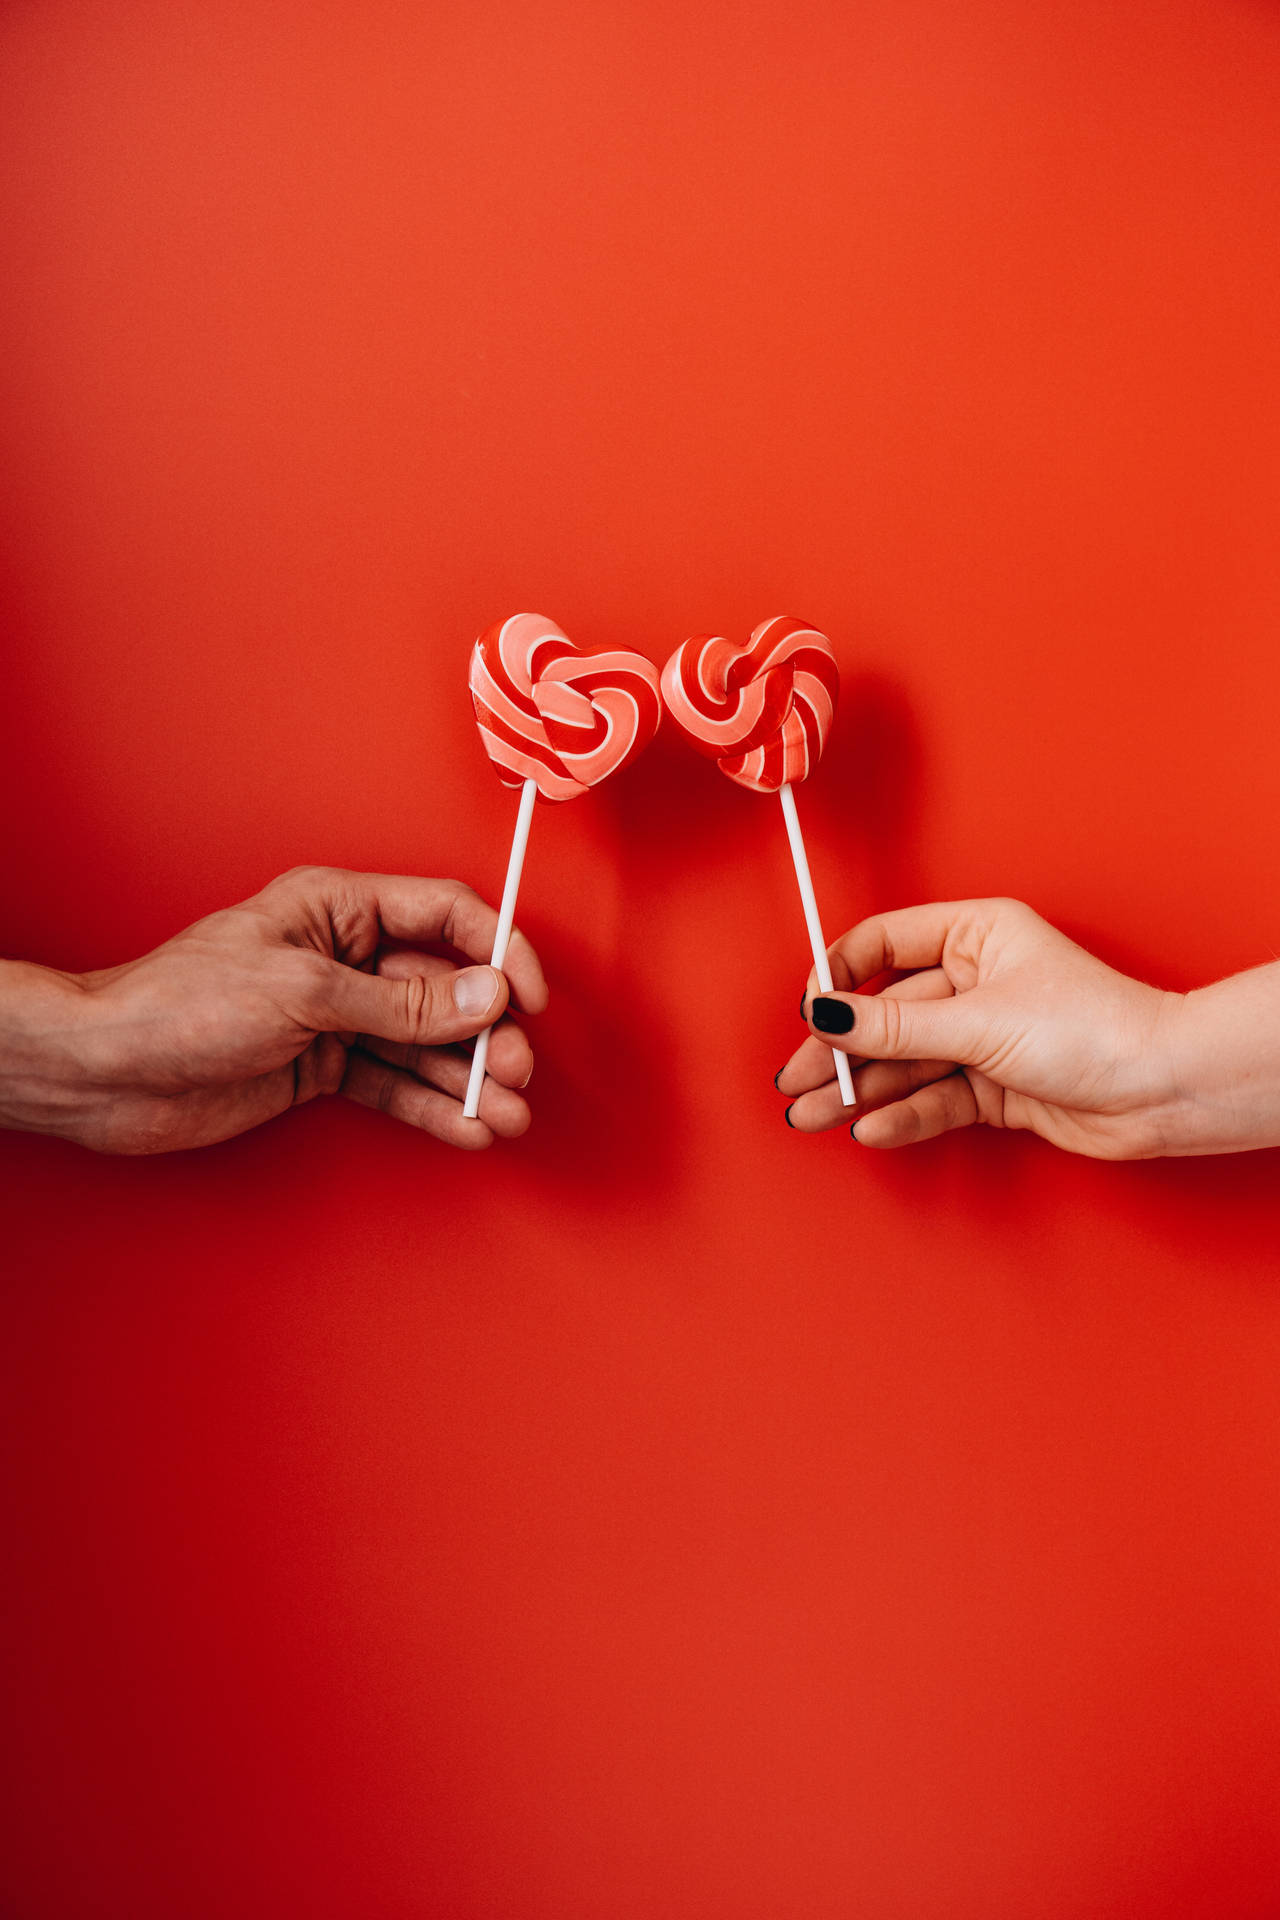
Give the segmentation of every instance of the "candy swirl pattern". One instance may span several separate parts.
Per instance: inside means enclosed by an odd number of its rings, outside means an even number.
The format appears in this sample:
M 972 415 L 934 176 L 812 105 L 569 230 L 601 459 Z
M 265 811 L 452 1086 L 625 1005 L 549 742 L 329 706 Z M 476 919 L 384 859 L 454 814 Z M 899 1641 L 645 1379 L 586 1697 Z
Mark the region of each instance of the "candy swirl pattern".
M 654 737 L 662 714 L 657 670 L 645 656 L 621 648 L 587 655 L 578 651 L 557 624 L 541 616 L 524 613 L 494 624 L 476 641 L 470 660 L 469 685 L 482 741 L 504 784 L 515 787 L 532 777 L 542 798 L 554 801 L 573 799 L 628 764 Z
M 721 771 L 737 783 L 758 792 L 777 792 L 784 784 L 802 781 L 817 763 L 826 741 L 838 697 L 839 675 L 829 639 L 814 627 L 789 616 L 776 616 L 757 625 L 744 647 L 718 636 L 698 635 L 684 642 L 667 661 L 660 676 L 663 700 L 675 724 L 697 750 L 717 760 Z

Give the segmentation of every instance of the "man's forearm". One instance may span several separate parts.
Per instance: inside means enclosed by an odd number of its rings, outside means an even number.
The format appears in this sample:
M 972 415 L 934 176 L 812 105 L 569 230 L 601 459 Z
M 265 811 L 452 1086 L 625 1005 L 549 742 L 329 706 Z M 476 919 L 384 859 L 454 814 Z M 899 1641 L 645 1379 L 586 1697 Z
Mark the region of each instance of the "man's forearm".
M 85 995 L 76 976 L 22 962 L 0 961 L 0 1126 L 74 1137 L 86 1098 Z

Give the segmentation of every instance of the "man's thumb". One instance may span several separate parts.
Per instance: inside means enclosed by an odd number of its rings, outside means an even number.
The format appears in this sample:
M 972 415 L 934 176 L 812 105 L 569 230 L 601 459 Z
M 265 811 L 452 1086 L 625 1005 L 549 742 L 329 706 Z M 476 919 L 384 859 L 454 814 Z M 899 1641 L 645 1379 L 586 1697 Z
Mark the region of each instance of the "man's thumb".
M 402 978 L 371 975 L 334 963 L 325 996 L 324 1019 L 316 1023 L 322 1030 L 367 1033 L 388 1041 L 411 1045 L 447 1045 L 473 1035 L 494 1023 L 508 1005 L 508 990 L 504 974 L 488 965 L 408 975 Z

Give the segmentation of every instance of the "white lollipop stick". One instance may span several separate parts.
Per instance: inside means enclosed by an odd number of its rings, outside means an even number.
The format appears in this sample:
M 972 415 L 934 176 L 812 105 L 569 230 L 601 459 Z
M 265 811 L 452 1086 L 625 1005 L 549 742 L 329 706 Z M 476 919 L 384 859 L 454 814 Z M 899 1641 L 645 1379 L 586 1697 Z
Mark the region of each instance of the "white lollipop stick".
M 513 926 L 516 902 L 538 788 L 535 779 L 526 778 L 521 795 L 490 964 L 501 969 L 505 960 Z M 486 1028 L 477 1036 L 463 1109 L 464 1117 L 477 1118 L 482 1085 L 484 1078 L 491 1029 Z
M 833 984 L 807 857 L 791 785 L 786 781 L 778 790 L 784 816 L 820 989 L 824 994 L 833 991 Z M 852 1107 L 855 1103 L 848 1055 L 833 1047 L 836 1074 L 844 1107 Z

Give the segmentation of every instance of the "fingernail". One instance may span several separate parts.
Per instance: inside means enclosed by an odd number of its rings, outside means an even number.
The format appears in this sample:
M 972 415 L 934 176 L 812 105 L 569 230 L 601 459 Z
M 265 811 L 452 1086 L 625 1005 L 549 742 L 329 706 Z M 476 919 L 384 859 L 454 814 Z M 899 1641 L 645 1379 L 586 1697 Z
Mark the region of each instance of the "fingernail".
M 776 1089 L 780 1091 L 778 1084 L 782 1072 L 786 1070 L 780 1068 L 773 1078 L 773 1083 Z
M 831 1034 L 846 1034 L 854 1027 L 854 1011 L 846 1002 L 817 996 L 812 1004 L 810 1017 L 813 1025 L 819 1032 Z
M 849 1132 L 851 1139 L 856 1143 L 861 1144 L 858 1139 L 856 1131 L 856 1122 L 850 1125 Z
M 793 1102 L 784 1111 L 784 1119 L 788 1127 L 794 1130 L 792 1122 L 790 1118 Z
M 453 979 L 453 996 L 456 1011 L 467 1020 L 477 1018 L 490 1007 L 498 990 L 498 977 L 493 967 L 479 966 L 460 971 Z
M 532 1062 L 528 1071 L 520 1085 L 522 1089 L 528 1086 L 531 1079 L 534 1067 Z
M 807 1021 L 808 1016 L 806 1011 L 807 993 L 802 995 L 800 1006 L 800 1015 L 801 1019 Z

